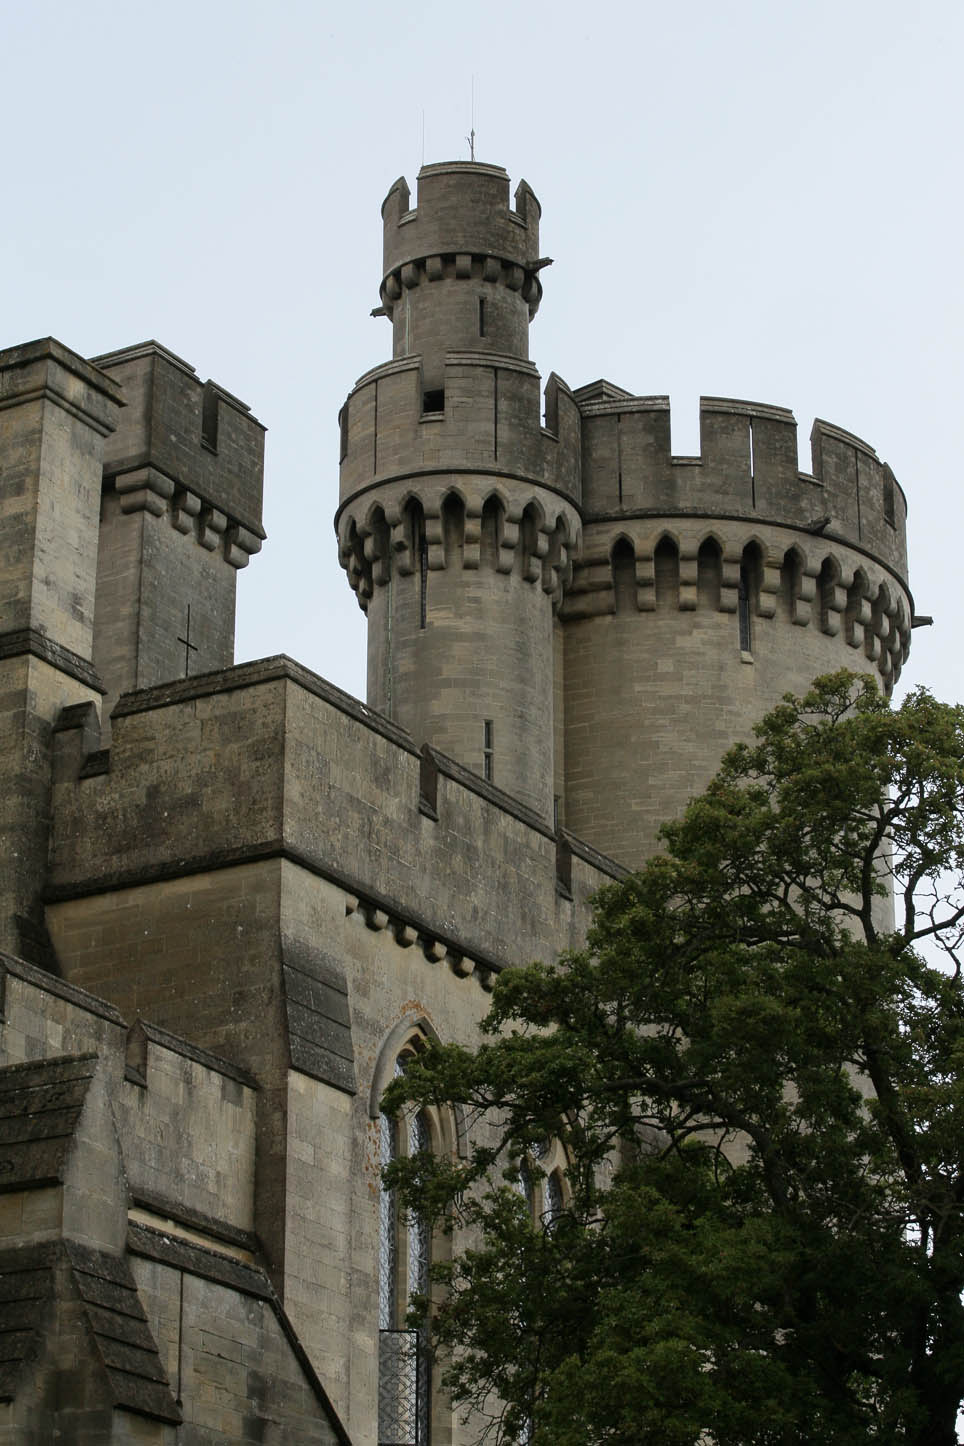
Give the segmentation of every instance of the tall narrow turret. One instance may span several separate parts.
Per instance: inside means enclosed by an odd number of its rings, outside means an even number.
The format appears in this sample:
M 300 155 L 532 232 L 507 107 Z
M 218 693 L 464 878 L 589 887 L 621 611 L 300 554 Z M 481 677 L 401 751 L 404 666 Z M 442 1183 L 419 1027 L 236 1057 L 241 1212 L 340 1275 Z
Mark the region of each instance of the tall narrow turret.
M 569 550 L 579 533 L 578 411 L 569 392 L 553 377 L 547 387 L 546 428 L 542 424 L 539 374 L 528 360 L 528 325 L 540 301 L 539 203 L 525 181 L 518 186 L 511 210 L 508 174 L 498 166 L 448 162 L 422 168 L 414 211 L 404 179 L 394 183 L 383 206 L 384 262 L 380 311 L 392 318 L 394 360 L 361 378 L 342 409 L 341 503 L 337 520 L 342 559 L 369 619 L 368 701 L 410 730 L 418 742 L 429 742 L 549 818 L 553 799 L 553 619 L 568 575 Z

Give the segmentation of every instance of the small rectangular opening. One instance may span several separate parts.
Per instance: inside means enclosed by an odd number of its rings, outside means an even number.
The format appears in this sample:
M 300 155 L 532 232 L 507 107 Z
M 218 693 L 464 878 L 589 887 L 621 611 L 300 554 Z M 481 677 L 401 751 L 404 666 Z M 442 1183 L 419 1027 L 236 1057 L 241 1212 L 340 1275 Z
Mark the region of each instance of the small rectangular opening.
M 493 720 L 485 719 L 483 725 L 483 776 L 485 780 L 490 782 L 494 780 L 494 731 Z
M 486 334 L 485 300 L 480 298 L 478 304 L 478 320 L 479 334 L 480 338 L 484 338 Z
M 444 388 L 426 390 L 423 394 L 423 413 L 439 413 L 444 412 L 445 406 L 445 397 Z

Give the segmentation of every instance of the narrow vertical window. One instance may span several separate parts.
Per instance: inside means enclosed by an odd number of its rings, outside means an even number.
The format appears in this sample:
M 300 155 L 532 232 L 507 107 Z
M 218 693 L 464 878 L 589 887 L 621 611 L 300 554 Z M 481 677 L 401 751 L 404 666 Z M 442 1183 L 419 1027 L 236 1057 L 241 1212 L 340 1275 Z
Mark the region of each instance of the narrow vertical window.
M 491 783 L 494 779 L 494 727 L 493 720 L 485 719 L 483 725 L 483 778 Z
M 478 327 L 480 339 L 486 337 L 485 299 L 480 298 L 478 304 Z
M 748 575 L 745 567 L 741 565 L 739 577 L 738 596 L 739 644 L 741 653 L 750 653 L 752 648 L 750 600 L 750 592 Z
M 414 1446 L 429 1446 L 431 1407 L 431 1366 L 426 1329 L 412 1330 L 406 1326 L 405 1316 L 411 1295 L 428 1293 L 430 1287 L 431 1233 L 426 1221 L 419 1217 L 400 1222 L 395 1192 L 382 1187 L 379 1204 L 378 1304 L 379 1322 L 378 1437 L 381 1446 L 404 1442 Z M 384 1115 L 380 1116 L 380 1158 L 382 1169 L 397 1158 L 406 1136 L 397 1123 Z M 410 1155 L 431 1148 L 429 1123 L 421 1113 L 411 1120 L 407 1134 L 407 1147 Z

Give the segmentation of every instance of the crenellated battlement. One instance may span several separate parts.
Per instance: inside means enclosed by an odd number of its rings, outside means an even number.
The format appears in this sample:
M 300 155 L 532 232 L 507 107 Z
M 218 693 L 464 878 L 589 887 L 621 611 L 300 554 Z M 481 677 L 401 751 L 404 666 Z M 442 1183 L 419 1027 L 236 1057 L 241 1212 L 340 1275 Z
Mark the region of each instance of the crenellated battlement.
M 565 383 L 553 373 L 544 390 L 546 427 L 542 423 L 540 375 L 533 365 L 516 357 L 475 352 L 451 352 L 445 357 L 442 388 L 435 392 L 426 391 L 421 357 L 409 357 L 375 368 L 359 380 L 340 413 L 342 447 L 340 507 L 360 494 L 411 476 L 481 472 L 511 482 L 521 480 L 549 488 L 578 504 L 580 493 L 580 419 L 575 400 Z
M 471 162 L 424 167 L 418 177 L 418 208 L 409 210 L 410 194 L 403 177 L 396 182 L 383 205 L 384 256 L 378 313 L 392 319 L 394 358 L 421 356 L 426 388 L 434 392 L 442 388 L 445 353 L 458 350 L 528 358 L 528 328 L 542 297 L 540 273 L 550 260 L 539 255 L 539 203 L 524 181 L 516 190 L 516 211 L 509 208 L 509 178 L 503 169 Z
M 383 205 L 384 261 L 380 312 L 393 322 L 393 360 L 361 376 L 341 410 L 340 504 L 336 517 L 340 559 L 368 621 L 368 700 L 413 733 L 630 865 L 637 866 L 658 846 L 659 827 L 711 778 L 727 748 L 788 691 L 804 691 L 815 676 L 847 666 L 874 675 L 889 694 L 908 654 L 915 613 L 906 580 L 905 497 L 890 468 L 863 438 L 821 419 L 812 426 L 809 462 L 800 463 L 795 415 L 785 407 L 725 397 L 701 398 L 699 455 L 674 455 L 669 397 L 636 395 L 603 378 L 573 391 L 554 373 L 543 386 L 528 353 L 530 320 L 541 297 L 538 201 L 523 182 L 511 210 L 507 172 L 498 167 L 449 162 L 422 168 L 416 206 L 403 177 L 394 183 Z
M 509 207 L 510 180 L 504 168 L 472 162 L 451 162 L 423 166 L 418 175 L 418 205 L 410 209 L 410 191 L 404 176 L 395 181 L 382 205 L 384 232 L 384 278 L 382 284 L 382 304 L 390 309 L 406 288 L 446 278 L 499 282 L 522 294 L 533 315 L 542 293 L 538 278 L 540 205 L 533 191 L 523 179 L 515 191 L 515 210 Z
M 700 456 L 672 456 L 669 398 L 615 395 L 609 383 L 596 383 L 575 393 L 582 417 L 583 505 L 586 518 L 622 514 L 746 516 L 812 534 L 839 538 L 880 560 L 903 580 L 906 573 L 905 498 L 891 470 L 864 440 L 818 418 L 811 432 L 811 472 L 800 471 L 797 449 L 797 428 L 793 413 L 782 407 L 707 396 L 700 401 Z
M 147 511 L 159 517 L 167 513 L 176 531 L 193 533 L 205 550 L 221 550 L 229 565 L 243 568 L 251 555 L 258 552 L 265 535 L 261 520 L 263 478 L 264 428 L 244 403 L 211 380 L 202 383 L 192 366 L 152 340 L 95 358 L 93 363 L 123 387 L 126 406 L 119 426 L 105 447 L 104 480 L 117 491 L 121 512 Z

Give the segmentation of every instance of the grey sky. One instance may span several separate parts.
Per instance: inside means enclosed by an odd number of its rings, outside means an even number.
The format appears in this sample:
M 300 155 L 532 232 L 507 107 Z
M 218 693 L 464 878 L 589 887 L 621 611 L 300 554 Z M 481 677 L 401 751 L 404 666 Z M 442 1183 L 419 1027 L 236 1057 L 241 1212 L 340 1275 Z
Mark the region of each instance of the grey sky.
M 925 682 L 946 699 L 964 699 L 964 660 L 957 632 L 962 501 L 961 68 L 964 9 L 959 3 L 770 3 L 451 5 L 182 3 L 5 2 L 0 5 L 0 74 L 6 122 L 0 228 L 0 346 L 51 333 L 87 356 L 154 337 L 248 402 L 268 428 L 264 551 L 240 577 L 238 660 L 284 650 L 352 692 L 364 694 L 364 623 L 337 563 L 331 520 L 337 497 L 337 411 L 357 376 L 390 355 L 389 323 L 369 319 L 380 278 L 380 201 L 400 172 L 413 184 L 421 160 L 434 161 L 466 157 L 473 75 L 478 156 L 530 181 L 543 205 L 542 250 L 555 258 L 531 337 L 532 359 L 576 387 L 601 375 L 637 393 L 671 393 L 675 452 L 697 452 L 700 392 L 789 405 L 800 423 L 800 466 L 809 469 L 809 429 L 815 414 L 861 435 L 890 463 L 908 495 L 912 587 L 919 612 L 935 614 L 936 627 L 918 631 L 903 682 Z

